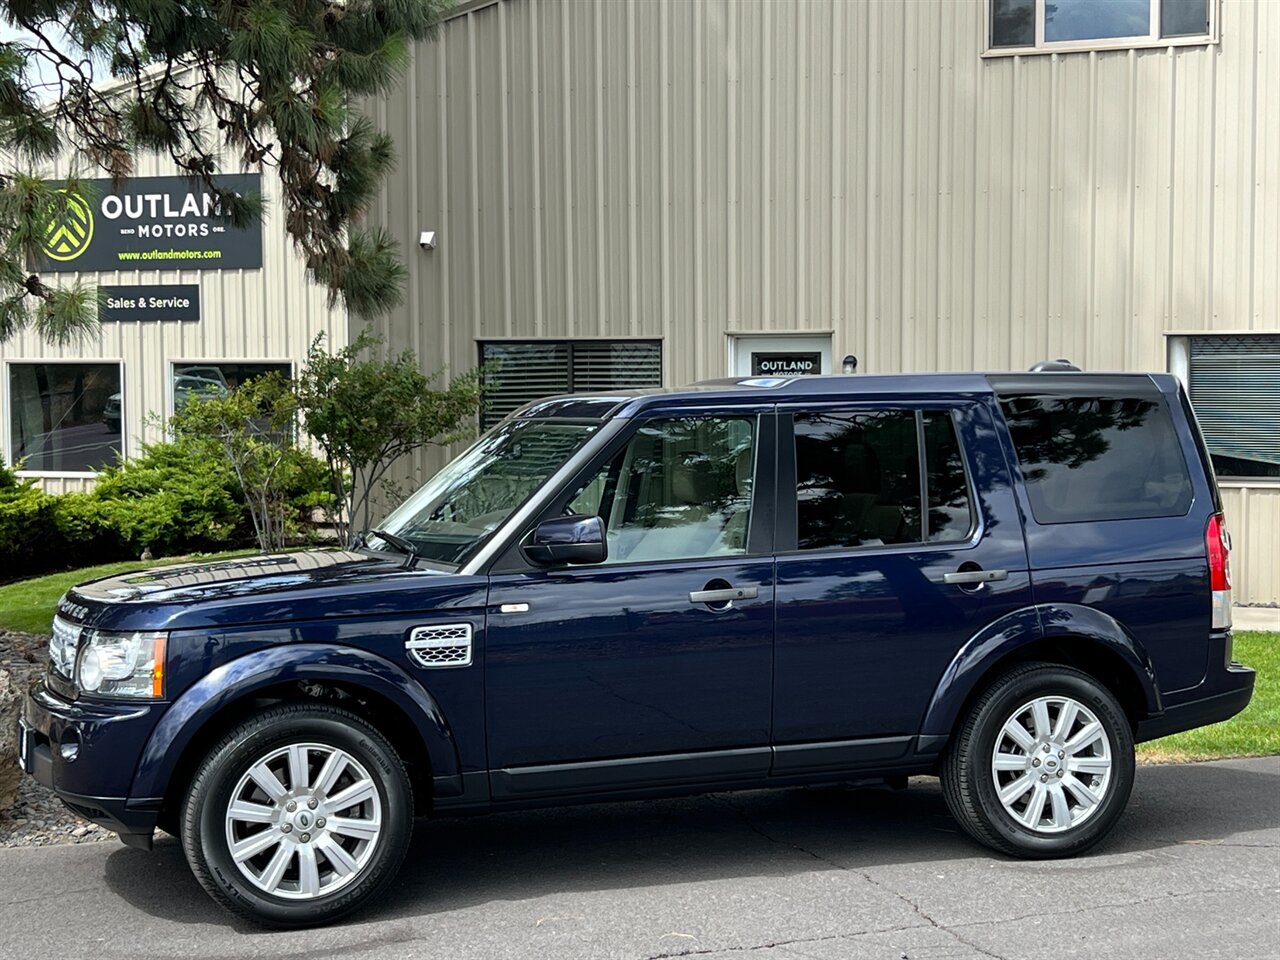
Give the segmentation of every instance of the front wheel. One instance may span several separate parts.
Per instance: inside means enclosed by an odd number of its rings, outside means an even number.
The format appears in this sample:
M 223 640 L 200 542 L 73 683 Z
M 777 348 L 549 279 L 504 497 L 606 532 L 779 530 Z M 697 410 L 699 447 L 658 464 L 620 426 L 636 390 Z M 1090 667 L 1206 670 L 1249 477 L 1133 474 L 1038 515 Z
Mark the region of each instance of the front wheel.
M 327 923 L 358 908 L 391 883 L 403 859 L 412 831 L 412 793 L 405 767 L 384 737 L 358 716 L 331 705 L 276 706 L 248 718 L 216 744 L 197 771 L 183 807 L 181 837 L 186 857 L 200 883 L 215 900 L 237 914 L 268 926 L 295 927 Z
M 1075 669 L 1049 664 L 1028 664 L 1011 670 L 988 687 L 963 720 L 944 759 L 941 774 L 945 799 L 955 819 L 974 839 L 1002 852 L 1026 858 L 1063 857 L 1081 853 L 1105 837 L 1125 808 L 1134 780 L 1134 743 L 1128 720 L 1113 695 L 1090 676 Z

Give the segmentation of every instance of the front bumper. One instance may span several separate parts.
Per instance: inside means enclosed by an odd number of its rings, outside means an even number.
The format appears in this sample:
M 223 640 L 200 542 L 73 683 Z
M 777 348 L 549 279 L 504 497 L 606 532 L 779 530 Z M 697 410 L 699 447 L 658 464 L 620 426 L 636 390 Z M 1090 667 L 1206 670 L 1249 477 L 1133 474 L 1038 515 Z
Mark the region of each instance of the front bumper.
M 139 757 L 164 705 L 154 703 L 124 704 L 65 700 L 40 682 L 27 698 L 19 725 L 19 754 L 23 769 L 52 791 L 76 814 L 119 834 L 130 845 L 149 845 L 162 799 L 129 797 L 129 785 Z

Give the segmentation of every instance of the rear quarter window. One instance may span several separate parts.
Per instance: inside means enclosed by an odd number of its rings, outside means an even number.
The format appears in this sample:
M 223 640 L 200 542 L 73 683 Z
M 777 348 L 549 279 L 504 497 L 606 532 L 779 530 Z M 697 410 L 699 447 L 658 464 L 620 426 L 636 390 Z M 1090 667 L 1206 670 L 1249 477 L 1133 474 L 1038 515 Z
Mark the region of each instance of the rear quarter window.
M 1194 493 L 1168 407 L 1161 398 L 1079 397 L 1052 395 L 1001 396 L 1001 407 L 1011 435 L 1025 489 L 1036 521 L 1042 524 L 1182 516 L 1189 510 Z

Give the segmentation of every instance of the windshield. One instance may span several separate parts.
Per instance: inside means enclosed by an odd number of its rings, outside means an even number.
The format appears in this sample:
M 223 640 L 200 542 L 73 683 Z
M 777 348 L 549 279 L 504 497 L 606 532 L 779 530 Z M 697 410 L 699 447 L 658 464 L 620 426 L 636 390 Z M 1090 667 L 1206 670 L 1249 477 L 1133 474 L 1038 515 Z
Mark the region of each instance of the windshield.
M 599 424 L 546 420 L 504 421 L 425 484 L 381 524 L 381 530 L 412 542 L 421 558 L 459 566 L 478 549 L 483 541 L 584 443 Z M 376 535 L 370 534 L 370 542 L 381 542 Z

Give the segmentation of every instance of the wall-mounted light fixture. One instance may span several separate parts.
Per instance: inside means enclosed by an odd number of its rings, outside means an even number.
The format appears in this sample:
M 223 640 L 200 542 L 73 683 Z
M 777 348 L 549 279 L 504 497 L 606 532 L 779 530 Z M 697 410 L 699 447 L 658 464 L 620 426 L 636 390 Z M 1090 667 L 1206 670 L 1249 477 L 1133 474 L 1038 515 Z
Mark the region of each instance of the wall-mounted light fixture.
M 436 231 L 432 230 L 420 231 L 419 242 L 419 246 L 426 251 L 431 251 L 435 249 L 437 245 L 437 236 Z
M 851 354 L 844 357 L 842 363 L 842 372 L 845 374 L 855 374 L 858 363 L 857 357 Z

